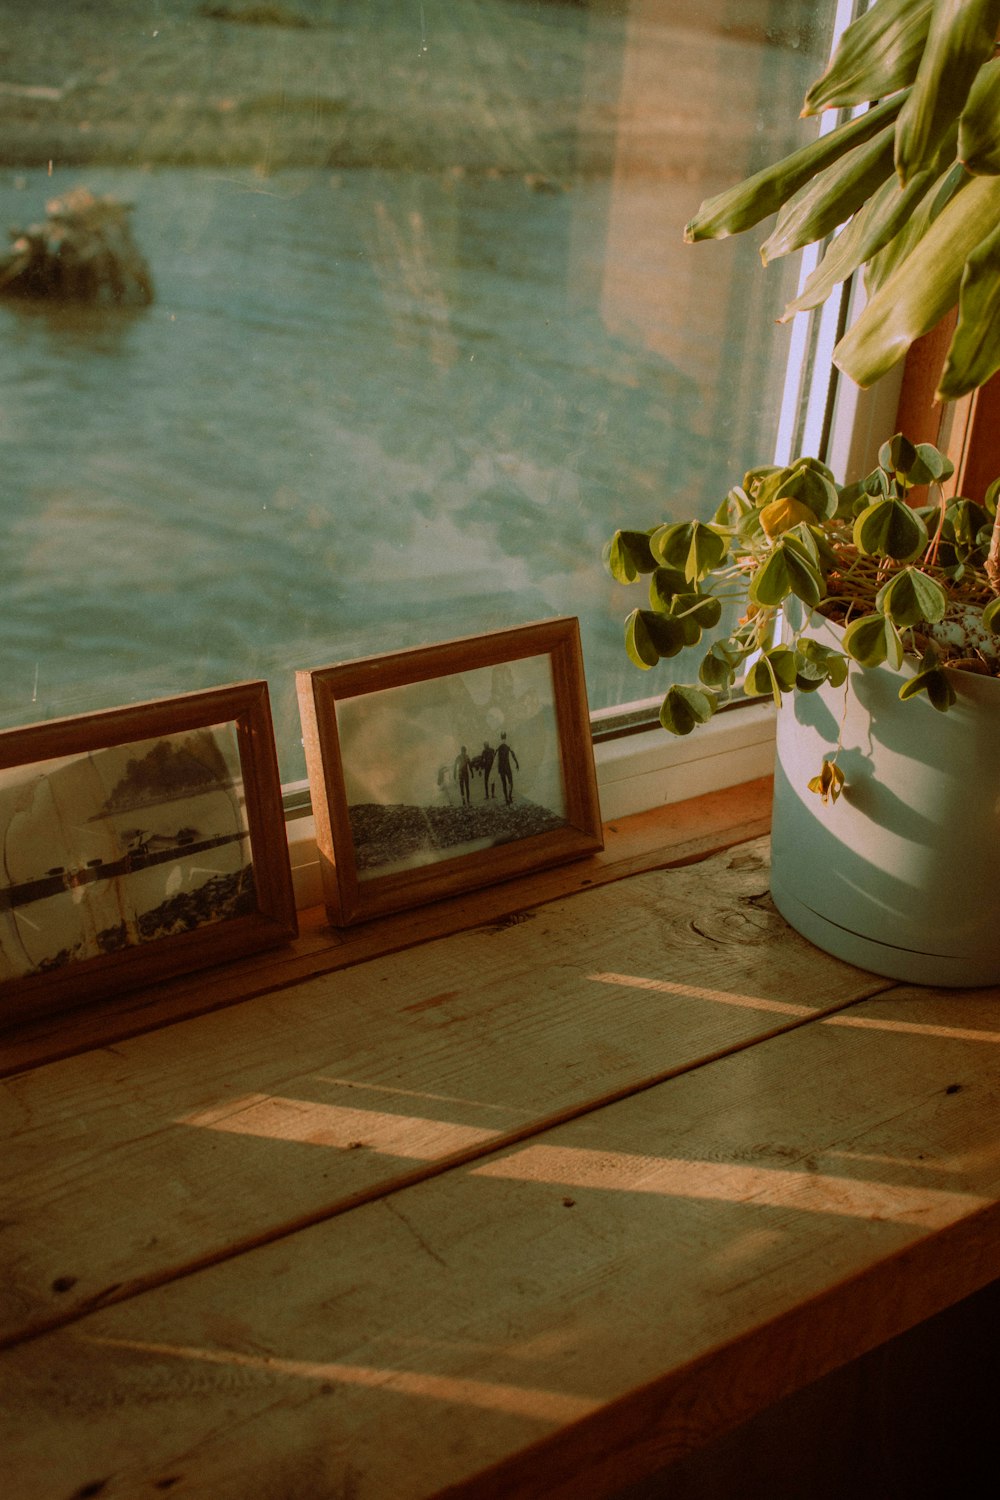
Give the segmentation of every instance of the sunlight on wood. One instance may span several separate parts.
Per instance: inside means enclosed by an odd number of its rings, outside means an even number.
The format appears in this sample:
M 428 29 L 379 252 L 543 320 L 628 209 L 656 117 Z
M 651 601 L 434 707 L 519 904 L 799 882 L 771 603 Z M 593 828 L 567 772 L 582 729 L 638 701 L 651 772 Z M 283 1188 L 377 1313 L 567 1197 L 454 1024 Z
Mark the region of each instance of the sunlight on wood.
M 917 1223 L 926 1228 L 942 1227 L 990 1201 L 975 1195 L 857 1180 L 813 1171 L 775 1169 L 705 1160 L 685 1160 L 537 1145 L 474 1168 L 471 1176 L 554 1184 L 580 1189 L 590 1188 L 724 1202 L 901 1223 Z
M 520 1119 L 529 1115 L 526 1110 L 514 1110 L 505 1105 L 501 1106 L 486 1100 L 479 1100 L 460 1095 L 442 1094 L 421 1090 L 333 1077 L 323 1074 L 315 1074 L 314 1082 L 362 1092 L 398 1096 L 426 1100 L 432 1103 L 455 1104 L 467 1107 L 495 1111 L 501 1108 L 504 1113 Z
M 414 1396 L 534 1419 L 544 1423 L 569 1422 L 583 1418 L 602 1405 L 599 1401 L 559 1392 L 422 1372 L 248 1355 L 237 1352 L 122 1339 L 97 1337 L 87 1340 L 94 1345 L 211 1364 L 233 1366 L 266 1374 L 381 1389 L 397 1395 Z
M 766 998 L 700 987 L 695 985 L 651 979 L 639 976 L 610 973 L 597 973 L 587 976 L 593 981 L 613 985 L 650 990 L 680 997 L 706 1000 L 737 1007 L 786 1015 L 807 1017 L 815 1015 L 818 1007 L 808 1006 Z
M 365 1149 L 417 1160 L 434 1160 L 496 1138 L 498 1131 L 417 1117 L 329 1105 L 306 1100 L 251 1094 L 233 1102 L 180 1119 L 180 1124 L 281 1141 L 345 1149 Z
M 843 1014 L 826 1018 L 821 1024 L 910 1034 L 966 1041 L 978 1041 L 996 1044 L 1000 1042 L 1000 1031 L 972 1029 L 880 1018 Z

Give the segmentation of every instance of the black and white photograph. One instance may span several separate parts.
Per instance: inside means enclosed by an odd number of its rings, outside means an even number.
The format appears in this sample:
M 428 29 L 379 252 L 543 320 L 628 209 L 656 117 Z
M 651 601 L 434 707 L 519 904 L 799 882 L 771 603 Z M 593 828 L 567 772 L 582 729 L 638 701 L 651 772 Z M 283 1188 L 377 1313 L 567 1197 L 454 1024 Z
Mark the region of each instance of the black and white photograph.
M 565 824 L 565 796 L 555 714 L 551 661 L 544 655 L 397 687 L 337 704 L 337 715 L 349 812 L 360 880 L 551 831 Z
M 288 940 L 297 930 L 266 682 L 252 682 L 13 730 L 0 735 L 0 999 L 4 1012 L 54 1009 Z
M 601 829 L 577 620 L 569 617 L 298 673 L 300 705 L 327 907 L 334 921 L 350 921 L 487 884 L 601 848 Z
M 227 724 L 100 750 L 0 772 L 0 980 L 40 972 L 251 912 L 255 906 L 254 875 L 235 727 Z

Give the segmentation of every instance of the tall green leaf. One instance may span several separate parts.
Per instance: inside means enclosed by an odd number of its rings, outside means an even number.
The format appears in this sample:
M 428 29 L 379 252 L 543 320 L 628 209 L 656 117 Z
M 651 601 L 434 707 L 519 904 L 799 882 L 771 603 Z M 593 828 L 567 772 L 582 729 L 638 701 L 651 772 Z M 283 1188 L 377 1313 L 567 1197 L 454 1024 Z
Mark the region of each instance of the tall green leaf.
M 814 114 L 826 108 L 849 106 L 884 97 L 911 82 L 915 76 L 927 36 L 934 0 L 877 0 L 876 4 L 844 31 L 835 54 L 824 74 L 810 86 L 806 96 L 803 114 Z
M 962 278 L 959 297 L 959 319 L 951 343 L 937 393 L 937 400 L 955 400 L 984 384 L 1000 367 L 1000 223 L 982 242 L 969 257 Z
M 942 211 L 917 246 L 875 294 L 856 323 L 834 349 L 834 362 L 860 386 L 873 384 L 904 355 L 914 340 L 931 329 L 956 301 L 966 259 L 1000 221 L 1000 178 L 976 177 L 968 180 Z
M 1000 58 L 995 58 L 980 69 L 973 84 L 959 122 L 958 143 L 958 155 L 968 171 L 977 175 L 994 175 L 1000 172 L 1000 71 Z
M 934 169 L 916 175 L 905 188 L 901 188 L 895 176 L 890 176 L 874 193 L 869 202 L 859 208 L 850 222 L 832 242 L 816 269 L 811 273 L 798 297 L 788 304 L 779 321 L 786 322 L 797 313 L 821 305 L 836 285 L 845 280 L 886 246 L 908 222 L 914 210 L 937 179 Z
M 893 173 L 894 126 L 890 122 L 872 139 L 857 146 L 820 173 L 789 199 L 779 214 L 774 230 L 760 250 L 764 265 L 826 236 L 849 218 Z
M 931 164 L 949 124 L 960 116 L 979 68 L 992 57 L 1000 18 L 1000 0 L 935 0 L 927 38 L 912 89 L 900 112 L 896 132 L 896 168 L 902 183 Z
M 817 174 L 859 144 L 870 139 L 899 114 L 905 95 L 897 94 L 866 113 L 828 133 L 724 192 L 704 201 L 683 234 L 687 244 L 710 238 L 723 238 L 750 228 L 779 209 L 789 198 Z
M 960 164 L 953 162 L 936 178 L 932 175 L 931 185 L 917 203 L 910 216 L 892 239 L 868 260 L 865 270 L 865 286 L 868 296 L 872 297 L 897 268 L 922 240 L 930 226 L 968 179 L 968 175 Z

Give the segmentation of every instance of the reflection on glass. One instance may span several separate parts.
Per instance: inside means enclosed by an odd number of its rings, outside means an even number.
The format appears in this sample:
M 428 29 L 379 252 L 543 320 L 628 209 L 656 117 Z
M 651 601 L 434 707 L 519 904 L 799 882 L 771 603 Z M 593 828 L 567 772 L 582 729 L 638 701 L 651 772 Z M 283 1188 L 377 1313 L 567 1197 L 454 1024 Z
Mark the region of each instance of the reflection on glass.
M 155 300 L 136 311 L 5 297 L 0 305 L 5 572 L 1 722 L 11 724 L 250 677 L 269 678 L 285 779 L 303 775 L 293 669 L 563 614 L 580 615 L 592 708 L 650 691 L 621 653 L 622 598 L 600 568 L 600 546 L 615 524 L 645 525 L 674 508 L 713 510 L 736 473 L 767 456 L 776 424 L 787 331 L 773 326 L 789 284 L 761 273 L 753 243 L 684 247 L 681 229 L 701 199 L 806 137 L 776 135 L 774 97 L 801 94 L 824 54 L 833 7 L 819 0 L 566 0 L 424 0 L 418 7 L 393 0 L 291 0 L 279 7 L 111 0 L 96 13 L 84 0 L 35 0 L 5 32 L 0 219 L 12 230 L 44 221 L 47 200 L 81 185 L 133 205 L 130 225 L 150 268 Z

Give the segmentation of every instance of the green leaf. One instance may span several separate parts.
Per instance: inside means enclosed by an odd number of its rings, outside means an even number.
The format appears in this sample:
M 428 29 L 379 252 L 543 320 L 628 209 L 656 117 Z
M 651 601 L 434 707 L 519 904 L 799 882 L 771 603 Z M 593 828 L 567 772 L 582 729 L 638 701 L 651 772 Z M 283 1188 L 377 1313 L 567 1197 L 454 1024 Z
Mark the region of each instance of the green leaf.
M 800 461 L 789 470 L 778 485 L 775 494 L 776 499 L 794 499 L 803 503 L 811 509 L 816 519 L 823 519 L 833 514 L 837 508 L 839 497 L 838 490 L 830 472 L 823 467 L 808 461 Z
M 918 443 L 916 447 L 917 461 L 911 468 L 908 474 L 911 485 L 926 485 L 932 483 L 940 483 L 950 478 L 954 471 L 954 463 L 930 443 Z
M 795 595 L 810 607 L 814 606 L 824 594 L 824 583 L 816 565 L 801 544 L 786 536 L 776 542 L 766 560 L 755 572 L 749 590 L 749 601 L 763 607 L 775 607 L 790 595 Z
M 826 134 L 730 189 L 705 201 L 685 229 L 684 238 L 687 244 L 710 238 L 723 238 L 746 230 L 778 210 L 796 192 L 817 174 L 857 145 L 868 140 L 898 115 L 904 96 L 897 94 L 866 113 Z
M 956 701 L 956 695 L 946 671 L 939 666 L 932 666 L 921 671 L 902 685 L 898 692 L 900 700 L 905 701 L 924 692 L 933 706 L 939 711 L 944 712 Z
M 796 656 L 793 649 L 780 644 L 763 653 L 747 673 L 744 682 L 744 691 L 749 696 L 764 696 L 770 693 L 779 707 L 782 693 L 791 691 L 795 688 L 797 675 Z
M 965 559 L 981 547 L 984 533 L 988 542 L 992 521 L 986 507 L 963 497 L 957 497 L 947 506 L 945 535 L 950 536 Z
M 867 294 L 872 297 L 919 244 L 929 228 L 951 199 L 968 179 L 968 175 L 960 163 L 951 162 L 936 178 L 932 172 L 932 184 L 917 203 L 908 219 L 893 238 L 866 263 L 864 280 Z
M 611 576 L 621 583 L 626 584 L 634 582 L 640 573 L 651 572 L 656 565 L 650 549 L 650 533 L 631 530 L 618 530 L 604 547 L 604 563 Z
M 684 624 L 690 624 L 695 630 L 695 640 L 699 639 L 702 629 L 711 629 L 718 624 L 722 613 L 722 602 L 714 595 L 707 595 L 688 593 L 675 595 L 670 606 L 670 615 Z
M 796 686 L 803 691 L 812 691 L 828 681 L 834 687 L 839 686 L 847 679 L 848 661 L 840 651 L 826 646 L 810 637 L 799 637 L 795 643 L 796 665 Z
M 877 0 L 876 4 L 844 30 L 832 61 L 822 76 L 812 84 L 806 95 L 804 113 L 813 114 L 825 108 L 854 105 L 885 96 L 911 82 L 915 76 L 927 36 L 933 0 Z
M 932 169 L 916 176 L 904 189 L 893 176 L 876 189 L 869 202 L 858 209 L 851 221 L 831 243 L 818 266 L 807 279 L 800 294 L 787 305 L 779 321 L 787 322 L 797 313 L 818 306 L 825 301 L 834 287 L 845 280 L 892 241 L 908 222 L 915 209 L 937 180 L 938 174 Z
M 635 609 L 626 620 L 625 640 L 626 652 L 635 665 L 645 670 L 655 666 L 660 659 L 677 655 L 686 645 L 684 630 L 678 622 L 654 612 Z
M 713 518 L 714 525 L 721 527 L 736 527 L 742 518 L 753 509 L 753 504 L 745 490 L 739 486 L 733 486 L 728 492 L 725 500 L 720 503 Z
M 905 183 L 914 173 L 930 165 L 950 124 L 960 116 L 979 68 L 992 57 L 1000 18 L 1000 0 L 936 0 L 925 44 L 911 92 L 902 107 L 896 127 L 896 168 L 901 182 Z
M 940 401 L 955 400 L 984 384 L 1000 367 L 1000 224 L 974 249 L 966 264 L 960 285 L 958 322 L 949 349 L 936 397 Z
M 856 147 L 816 176 L 788 200 L 779 213 L 774 230 L 761 248 L 760 254 L 764 265 L 825 237 L 852 216 L 893 173 L 894 126 L 890 122 L 871 140 Z
M 873 614 L 856 619 L 846 629 L 843 638 L 843 649 L 863 667 L 874 667 L 886 661 L 898 669 L 903 659 L 903 647 L 892 621 L 882 614 Z
M 741 662 L 745 659 L 746 651 L 741 649 L 731 641 L 719 641 L 712 644 L 701 663 L 699 677 L 705 685 L 715 688 L 727 688 L 732 685 Z
M 994 229 L 1000 217 L 1000 177 L 970 177 L 933 223 L 921 241 L 871 299 L 858 321 L 834 349 L 834 362 L 859 385 L 868 386 L 881 377 L 904 355 L 914 340 L 931 329 L 956 301 L 965 261 L 980 242 Z
M 1000 58 L 995 58 L 979 69 L 960 118 L 957 149 L 959 158 L 969 172 L 978 175 L 995 175 L 1000 172 L 1000 133 L 997 128 L 1000 117 Z
M 677 735 L 687 735 L 699 724 L 706 722 L 716 711 L 717 701 L 714 694 L 696 686 L 686 685 L 673 685 L 668 691 L 662 703 L 659 716 L 662 727 Z
M 917 455 L 915 446 L 901 433 L 897 433 L 894 437 L 880 447 L 878 457 L 880 466 L 891 473 L 905 475 L 916 461 Z
M 918 513 L 899 499 L 888 498 L 876 501 L 865 509 L 854 523 L 853 538 L 855 545 L 868 556 L 888 557 L 905 563 L 920 554 L 928 544 L 928 534 L 926 526 Z
M 923 622 L 935 623 L 943 619 L 947 608 L 948 597 L 944 588 L 931 577 L 917 569 L 909 568 L 893 576 L 879 591 L 876 597 L 876 606 L 900 629 Z
M 1000 597 L 995 597 L 983 610 L 982 619 L 983 627 L 996 634 L 1000 634 Z
M 673 600 L 677 595 L 689 592 L 689 584 L 683 573 L 676 569 L 659 566 L 655 566 L 649 579 L 649 599 L 651 608 L 661 613 L 670 613 Z
M 716 530 L 698 520 L 665 525 L 653 533 L 651 546 L 654 557 L 668 567 L 681 571 L 688 583 L 696 583 L 720 566 L 728 551 L 728 539 Z

